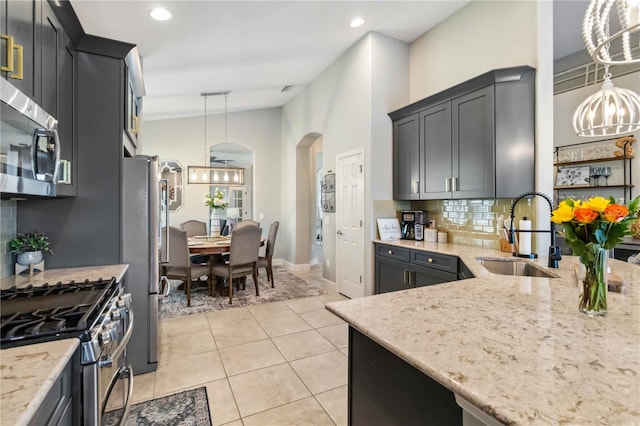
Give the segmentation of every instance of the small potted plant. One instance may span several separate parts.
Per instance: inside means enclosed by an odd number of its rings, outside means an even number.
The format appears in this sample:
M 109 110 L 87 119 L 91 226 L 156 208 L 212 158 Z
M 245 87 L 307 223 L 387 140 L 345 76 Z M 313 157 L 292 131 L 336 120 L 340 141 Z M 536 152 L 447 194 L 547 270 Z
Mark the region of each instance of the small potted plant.
M 43 258 L 43 252 L 53 254 L 50 248 L 49 238 L 42 232 L 36 231 L 34 232 L 22 234 L 22 233 L 17 234 L 10 242 L 11 253 L 17 253 L 17 263 L 23 265 L 27 265 L 40 263 Z

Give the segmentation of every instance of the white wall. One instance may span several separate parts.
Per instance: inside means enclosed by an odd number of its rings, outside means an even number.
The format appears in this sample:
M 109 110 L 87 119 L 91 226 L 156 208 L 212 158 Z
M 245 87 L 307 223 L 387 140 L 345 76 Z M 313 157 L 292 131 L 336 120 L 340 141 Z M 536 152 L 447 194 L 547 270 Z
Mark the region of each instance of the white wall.
M 257 221 L 260 213 L 264 213 L 264 219 L 260 221 L 263 229 L 263 235 L 266 236 L 271 222 L 278 220 L 282 223 L 285 219 L 280 208 L 281 190 L 280 171 L 282 167 L 280 145 L 281 108 L 266 109 L 234 113 L 228 113 L 228 142 L 243 145 L 254 151 L 253 182 L 246 182 L 252 186 L 254 216 Z M 186 184 L 186 169 L 187 165 L 204 165 L 204 125 L 203 116 L 195 117 L 148 121 L 144 122 L 145 142 L 143 154 L 152 155 L 157 154 L 162 159 L 178 160 L 185 167 L 184 178 L 184 205 L 180 210 L 171 213 L 171 221 L 174 226 L 191 219 L 208 222 L 208 208 L 204 205 L 203 198 L 208 189 L 207 185 Z M 224 142 L 224 114 L 208 115 L 207 128 L 207 147 Z M 281 258 L 284 251 L 284 244 L 276 244 L 275 258 Z
M 310 134 L 320 134 L 323 138 L 323 168 L 325 174 L 330 170 L 335 171 L 335 162 L 337 154 L 364 147 L 365 153 L 365 210 L 369 216 L 365 218 L 365 230 L 371 230 L 372 188 L 379 184 L 387 197 L 391 199 L 391 163 L 389 154 L 391 145 L 391 122 L 387 115 L 389 111 L 406 103 L 408 50 L 406 44 L 371 32 L 361 39 L 294 98 L 283 107 L 282 128 L 283 160 L 284 164 L 296 164 L 296 146 Z M 324 213 L 324 240 L 325 278 L 335 282 L 335 213 Z M 295 170 L 283 170 L 283 212 L 291 213 L 290 218 L 294 218 L 297 204 Z M 295 259 L 298 247 L 308 246 L 307 235 L 295 235 L 296 223 L 288 223 L 284 231 L 285 237 L 290 244 L 288 258 Z M 372 248 L 370 232 L 365 232 L 365 266 L 366 294 L 371 294 L 373 287 L 373 272 L 371 266 Z M 311 259 L 297 259 L 296 263 L 303 264 Z
M 473 1 L 413 42 L 410 47 L 410 102 L 419 100 L 493 69 L 521 65 L 535 66 L 537 62 L 536 43 L 536 1 Z

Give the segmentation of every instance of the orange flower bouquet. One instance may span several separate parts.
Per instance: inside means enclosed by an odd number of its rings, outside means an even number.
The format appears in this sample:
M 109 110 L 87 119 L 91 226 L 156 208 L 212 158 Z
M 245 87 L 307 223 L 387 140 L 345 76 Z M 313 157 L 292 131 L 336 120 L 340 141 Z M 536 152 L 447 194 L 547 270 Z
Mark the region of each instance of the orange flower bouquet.
M 613 248 L 620 243 L 625 235 L 631 235 L 630 227 L 637 218 L 638 207 L 640 203 L 640 196 L 636 198 L 626 205 L 616 203 L 613 197 L 606 199 L 602 197 L 594 197 L 585 202 L 569 199 L 562 201 L 556 210 L 552 211 L 552 221 L 563 226 L 568 244 L 573 249 L 573 254 L 579 257 L 586 270 L 579 302 L 579 309 L 591 316 L 605 316 L 607 309 L 606 251 Z

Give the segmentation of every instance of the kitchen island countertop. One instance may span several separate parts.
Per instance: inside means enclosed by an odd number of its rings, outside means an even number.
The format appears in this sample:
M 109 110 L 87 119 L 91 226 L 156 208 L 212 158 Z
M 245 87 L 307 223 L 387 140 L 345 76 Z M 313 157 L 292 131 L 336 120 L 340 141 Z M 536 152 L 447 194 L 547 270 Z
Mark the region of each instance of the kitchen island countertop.
M 0 425 L 27 425 L 40 406 L 78 347 L 80 340 L 75 338 L 61 340 L 4 349 L 0 353 Z
M 107 265 L 66 268 L 45 270 L 31 276 L 27 275 L 14 275 L 0 279 L 0 289 L 5 290 L 14 286 L 19 287 L 24 287 L 31 284 L 35 286 L 41 285 L 46 283 L 55 284 L 59 282 L 66 283 L 73 281 L 80 282 L 87 280 L 94 281 L 101 278 L 106 280 L 115 277 L 117 282 L 121 281 L 128 268 L 128 264 L 117 264 L 115 265 Z
M 506 424 L 640 424 L 640 267 L 611 259 L 610 267 L 625 283 L 623 293 L 609 292 L 607 317 L 591 318 L 578 311 L 578 290 L 574 270 L 578 258 L 564 255 L 558 269 L 550 269 L 558 278 L 514 277 L 490 273 L 476 261 L 476 257 L 513 257 L 509 254 L 480 247 L 414 241 L 395 240 L 374 242 L 458 256 L 476 278 L 327 304 L 327 308 L 362 333 L 491 416 Z M 546 268 L 546 256 L 532 261 Z

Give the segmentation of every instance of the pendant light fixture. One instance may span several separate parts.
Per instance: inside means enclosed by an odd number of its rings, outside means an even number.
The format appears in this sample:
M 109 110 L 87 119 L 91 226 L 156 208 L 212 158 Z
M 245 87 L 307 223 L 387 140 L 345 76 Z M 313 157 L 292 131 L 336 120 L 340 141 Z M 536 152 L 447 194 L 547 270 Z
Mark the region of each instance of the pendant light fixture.
M 221 91 L 219 92 L 204 92 L 200 95 L 205 98 L 204 113 L 204 150 L 205 162 L 204 166 L 188 166 L 188 171 L 187 175 L 189 184 L 210 184 L 220 182 L 221 180 L 227 183 L 231 180 L 239 185 L 244 185 L 244 170 L 241 168 L 228 168 L 228 143 L 227 138 L 228 134 L 227 130 L 228 108 L 227 104 L 229 91 Z M 225 155 L 224 162 L 224 167 L 214 167 L 210 166 L 210 152 L 207 151 L 207 96 L 219 96 L 223 94 L 225 98 L 224 123 L 224 151 Z M 230 173 L 234 175 L 230 179 Z
M 609 70 L 610 65 L 628 64 L 640 62 L 640 58 L 634 58 L 630 40 L 640 38 L 640 0 L 591 0 L 584 16 L 582 30 L 583 37 L 587 50 L 595 62 L 605 65 L 604 81 L 601 89 L 583 101 L 576 110 L 573 117 L 573 125 L 577 135 L 584 137 L 608 137 L 626 134 L 640 128 L 640 96 L 631 90 L 614 87 Z M 610 37 L 609 33 L 609 15 L 613 8 L 614 2 L 618 13 L 619 22 L 622 30 Z M 621 41 L 623 60 L 613 60 L 609 54 L 610 44 L 614 40 Z
M 612 136 L 624 134 L 640 129 L 640 96 L 631 90 L 615 87 L 611 80 L 611 75 L 608 70 L 609 66 L 605 65 L 604 83 L 601 89 L 583 101 L 576 110 L 573 117 L 573 126 L 578 136 L 588 137 L 601 136 Z
M 640 0 L 591 0 L 585 13 L 582 26 L 582 35 L 588 52 L 596 63 L 608 65 L 618 65 L 640 63 Z M 609 55 L 613 42 L 615 51 L 621 50 L 622 59 L 614 59 Z M 609 32 L 611 23 L 618 31 L 611 36 Z

